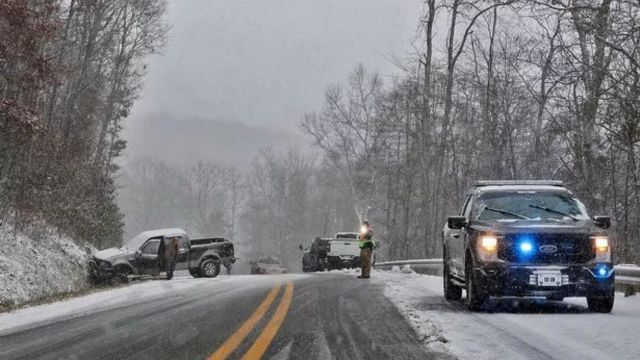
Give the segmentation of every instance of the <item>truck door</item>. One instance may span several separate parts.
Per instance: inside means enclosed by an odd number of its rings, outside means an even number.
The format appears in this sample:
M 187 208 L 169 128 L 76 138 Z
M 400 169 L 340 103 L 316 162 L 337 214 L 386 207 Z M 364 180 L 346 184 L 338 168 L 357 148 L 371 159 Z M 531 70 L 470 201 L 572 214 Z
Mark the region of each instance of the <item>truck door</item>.
M 451 229 L 449 233 L 450 238 L 449 239 L 450 259 L 452 272 L 459 277 L 464 277 L 464 266 L 465 246 L 464 246 L 466 235 L 466 230 L 464 229 Z M 465 199 L 462 207 L 461 207 L 459 215 L 464 216 L 468 222 L 472 204 L 472 196 L 468 195 Z
M 138 271 L 142 274 L 152 274 L 156 273 L 158 264 L 158 251 L 159 247 L 160 239 L 150 239 L 142 246 L 136 254 L 137 261 L 138 267 Z
M 468 240 L 468 234 L 467 227 L 464 227 L 458 231 L 460 231 L 460 235 L 456 242 L 456 265 L 458 269 L 460 276 L 464 276 L 465 269 L 466 243 Z M 468 224 L 471 220 L 471 214 L 473 207 L 474 203 L 474 199 L 472 195 L 470 195 L 464 209 L 464 213 L 462 214 L 465 218 Z
M 189 257 L 190 247 L 190 243 L 188 237 L 184 236 L 180 236 L 182 237 L 178 237 L 179 245 L 179 249 L 178 253 L 176 266 L 176 270 L 187 270 L 188 268 Z

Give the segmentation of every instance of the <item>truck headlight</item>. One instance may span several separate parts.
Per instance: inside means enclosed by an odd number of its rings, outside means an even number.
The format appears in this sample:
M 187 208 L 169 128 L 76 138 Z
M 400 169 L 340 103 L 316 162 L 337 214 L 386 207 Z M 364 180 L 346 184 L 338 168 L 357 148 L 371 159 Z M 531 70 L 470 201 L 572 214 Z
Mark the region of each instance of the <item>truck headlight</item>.
M 593 244 L 596 251 L 596 253 L 605 253 L 609 252 L 609 244 L 608 237 L 604 236 L 597 236 L 593 237 Z
M 365 226 L 361 226 L 360 232 L 361 234 L 365 234 L 367 232 L 367 228 Z
M 480 244 L 482 249 L 486 252 L 495 252 L 497 249 L 498 239 L 496 236 L 490 235 L 482 235 L 480 239 Z

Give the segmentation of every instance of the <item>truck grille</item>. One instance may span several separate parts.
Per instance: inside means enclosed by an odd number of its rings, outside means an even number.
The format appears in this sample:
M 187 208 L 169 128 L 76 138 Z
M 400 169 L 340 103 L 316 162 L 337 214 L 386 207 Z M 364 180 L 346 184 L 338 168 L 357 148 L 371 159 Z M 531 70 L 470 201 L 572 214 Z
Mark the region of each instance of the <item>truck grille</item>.
M 583 235 L 549 234 L 543 235 L 514 235 L 506 236 L 503 241 L 499 242 L 498 251 L 498 259 L 516 263 L 547 264 L 577 264 L 587 262 L 595 258 L 595 253 L 592 246 L 590 237 Z M 517 246 L 524 237 L 531 240 L 533 247 L 531 254 L 523 254 Z M 551 251 L 546 253 L 541 251 L 541 247 Z

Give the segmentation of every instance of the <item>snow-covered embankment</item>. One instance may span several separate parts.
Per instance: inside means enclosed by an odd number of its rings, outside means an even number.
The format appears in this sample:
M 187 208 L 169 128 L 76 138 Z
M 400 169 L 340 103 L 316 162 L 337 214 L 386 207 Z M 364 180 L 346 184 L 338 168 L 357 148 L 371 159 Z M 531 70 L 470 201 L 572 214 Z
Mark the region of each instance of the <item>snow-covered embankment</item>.
M 88 287 L 86 267 L 88 256 L 91 249 L 79 245 L 69 237 L 61 235 L 50 228 L 42 226 L 28 235 L 21 233 L 16 234 L 12 226 L 5 224 L 0 227 L 0 310 L 9 308 L 52 296 L 79 291 Z

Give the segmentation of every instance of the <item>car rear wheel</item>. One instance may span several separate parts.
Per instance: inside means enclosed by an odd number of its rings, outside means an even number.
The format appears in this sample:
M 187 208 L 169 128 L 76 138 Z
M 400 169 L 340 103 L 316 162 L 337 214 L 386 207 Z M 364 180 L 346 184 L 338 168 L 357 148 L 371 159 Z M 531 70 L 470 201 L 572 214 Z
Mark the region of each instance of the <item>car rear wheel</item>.
M 200 269 L 200 273 L 205 277 L 209 278 L 213 278 L 217 276 L 220 272 L 220 264 L 219 260 L 213 259 L 207 259 L 201 263 Z
M 465 306 L 471 311 L 479 311 L 481 308 L 485 300 L 482 294 L 480 294 L 473 271 L 470 261 L 465 268 L 466 292 Z
M 593 312 L 604 313 L 611 313 L 614 303 L 614 298 L 615 296 L 613 291 L 611 291 L 605 295 L 587 296 L 587 302 L 589 310 Z
M 449 267 L 445 263 L 443 266 L 443 278 L 444 296 L 447 301 L 460 301 L 462 297 L 462 289 L 452 283 L 450 273 Z

